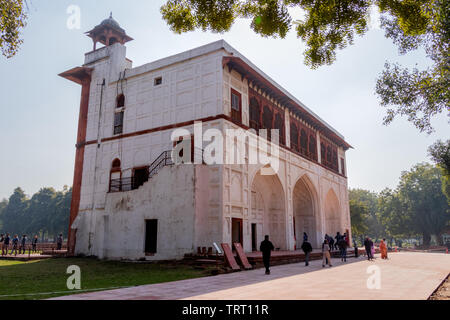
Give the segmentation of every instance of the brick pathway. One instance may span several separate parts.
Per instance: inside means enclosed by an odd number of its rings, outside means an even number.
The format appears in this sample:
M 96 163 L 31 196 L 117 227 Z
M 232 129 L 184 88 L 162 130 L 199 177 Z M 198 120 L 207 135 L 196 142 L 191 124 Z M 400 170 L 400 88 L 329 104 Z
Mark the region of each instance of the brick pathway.
M 390 260 L 385 261 L 378 258 L 372 262 L 361 259 L 350 258 L 347 263 L 341 263 L 339 259 L 333 259 L 333 267 L 323 269 L 320 261 L 312 261 L 309 267 L 305 267 L 303 263 L 272 267 L 272 275 L 266 276 L 263 269 L 181 281 L 100 292 L 91 293 L 62 297 L 56 299 L 81 300 L 87 299 L 94 300 L 111 299 L 115 300 L 178 299 L 203 300 L 247 300 L 260 299 L 264 300 L 331 299 L 420 299 L 427 299 L 446 277 L 450 271 L 450 255 L 425 253 L 391 253 Z M 377 265 L 381 273 L 381 290 L 368 290 L 367 285 L 367 267 Z

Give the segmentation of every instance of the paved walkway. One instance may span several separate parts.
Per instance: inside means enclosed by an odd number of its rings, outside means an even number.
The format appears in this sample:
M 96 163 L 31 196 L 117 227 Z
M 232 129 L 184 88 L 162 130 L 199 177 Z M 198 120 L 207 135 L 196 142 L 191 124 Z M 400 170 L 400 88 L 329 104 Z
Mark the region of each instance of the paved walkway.
M 381 299 L 420 300 L 427 299 L 446 277 L 450 271 L 450 255 L 427 253 L 391 253 L 389 261 L 381 260 L 378 255 L 376 261 L 370 262 L 361 257 L 357 259 L 351 257 L 347 263 L 341 263 L 339 259 L 333 259 L 333 267 L 322 268 L 321 261 L 312 261 L 309 267 L 305 267 L 303 263 L 278 266 L 272 268 L 272 274 L 268 276 L 264 275 L 263 269 L 167 283 L 141 286 L 137 287 L 69 296 L 58 298 L 68 300 L 141 300 L 154 299 L 173 300 L 178 299 L 201 300 L 297 300 L 320 299 L 342 299 L 349 300 L 372 299 L 376 300 Z M 381 273 L 381 289 L 367 289 L 367 280 L 370 276 L 367 272 L 368 266 L 378 266 Z

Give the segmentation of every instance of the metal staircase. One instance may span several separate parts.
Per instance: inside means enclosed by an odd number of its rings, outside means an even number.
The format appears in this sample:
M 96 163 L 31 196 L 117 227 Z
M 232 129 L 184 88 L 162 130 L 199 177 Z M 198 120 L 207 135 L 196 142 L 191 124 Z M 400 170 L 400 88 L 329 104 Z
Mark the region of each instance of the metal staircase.
M 124 192 L 138 189 L 141 186 L 151 178 L 158 173 L 160 169 L 166 166 L 173 165 L 172 156 L 172 150 L 168 151 L 165 151 L 152 162 L 148 168 L 148 174 L 144 177 L 132 177 L 116 179 L 111 179 L 110 183 L 109 193 L 121 192 Z

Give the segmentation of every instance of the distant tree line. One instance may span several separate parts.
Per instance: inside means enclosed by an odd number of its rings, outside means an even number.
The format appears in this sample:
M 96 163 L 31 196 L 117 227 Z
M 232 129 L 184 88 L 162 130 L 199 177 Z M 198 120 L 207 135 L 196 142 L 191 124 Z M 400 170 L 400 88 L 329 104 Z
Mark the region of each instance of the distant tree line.
M 29 198 L 21 188 L 16 188 L 10 197 L 0 202 L 0 232 L 21 235 L 25 234 L 29 236 L 39 235 L 40 239 L 53 239 L 61 233 L 67 238 L 72 190 L 65 186 L 62 191 L 57 191 L 53 188 L 43 188 Z
M 449 199 L 445 193 L 445 185 L 448 178 L 440 165 L 436 166 L 426 163 L 421 163 L 416 165 L 411 169 L 402 173 L 398 185 L 395 189 L 386 188 L 379 193 L 361 189 L 351 189 L 349 193 L 353 237 L 360 243 L 366 235 L 374 239 L 386 238 L 390 244 L 401 245 L 402 239 L 421 239 L 424 246 L 430 245 L 432 235 L 436 236 L 438 244 L 443 245 L 442 234 L 450 230 L 450 222 Z

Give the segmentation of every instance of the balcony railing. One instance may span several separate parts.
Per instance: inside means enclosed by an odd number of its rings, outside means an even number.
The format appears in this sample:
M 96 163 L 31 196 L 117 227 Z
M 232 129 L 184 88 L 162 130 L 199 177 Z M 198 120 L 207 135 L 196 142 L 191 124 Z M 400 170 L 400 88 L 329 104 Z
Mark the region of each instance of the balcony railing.
M 109 192 L 113 193 L 116 192 L 123 192 L 135 190 L 137 189 L 159 172 L 160 169 L 167 166 L 176 164 L 172 160 L 172 150 L 164 151 L 148 168 L 148 174 L 118 179 L 111 179 L 110 184 Z M 192 158 L 192 162 L 195 159 L 194 154 L 202 159 L 203 159 L 203 149 L 195 148 L 191 158 Z
M 138 189 L 141 186 L 157 173 L 162 168 L 169 165 L 173 165 L 172 156 L 172 151 L 164 151 L 148 168 L 148 175 L 144 176 L 137 176 L 118 179 L 112 179 L 110 182 L 110 187 L 109 192 L 124 192 Z

